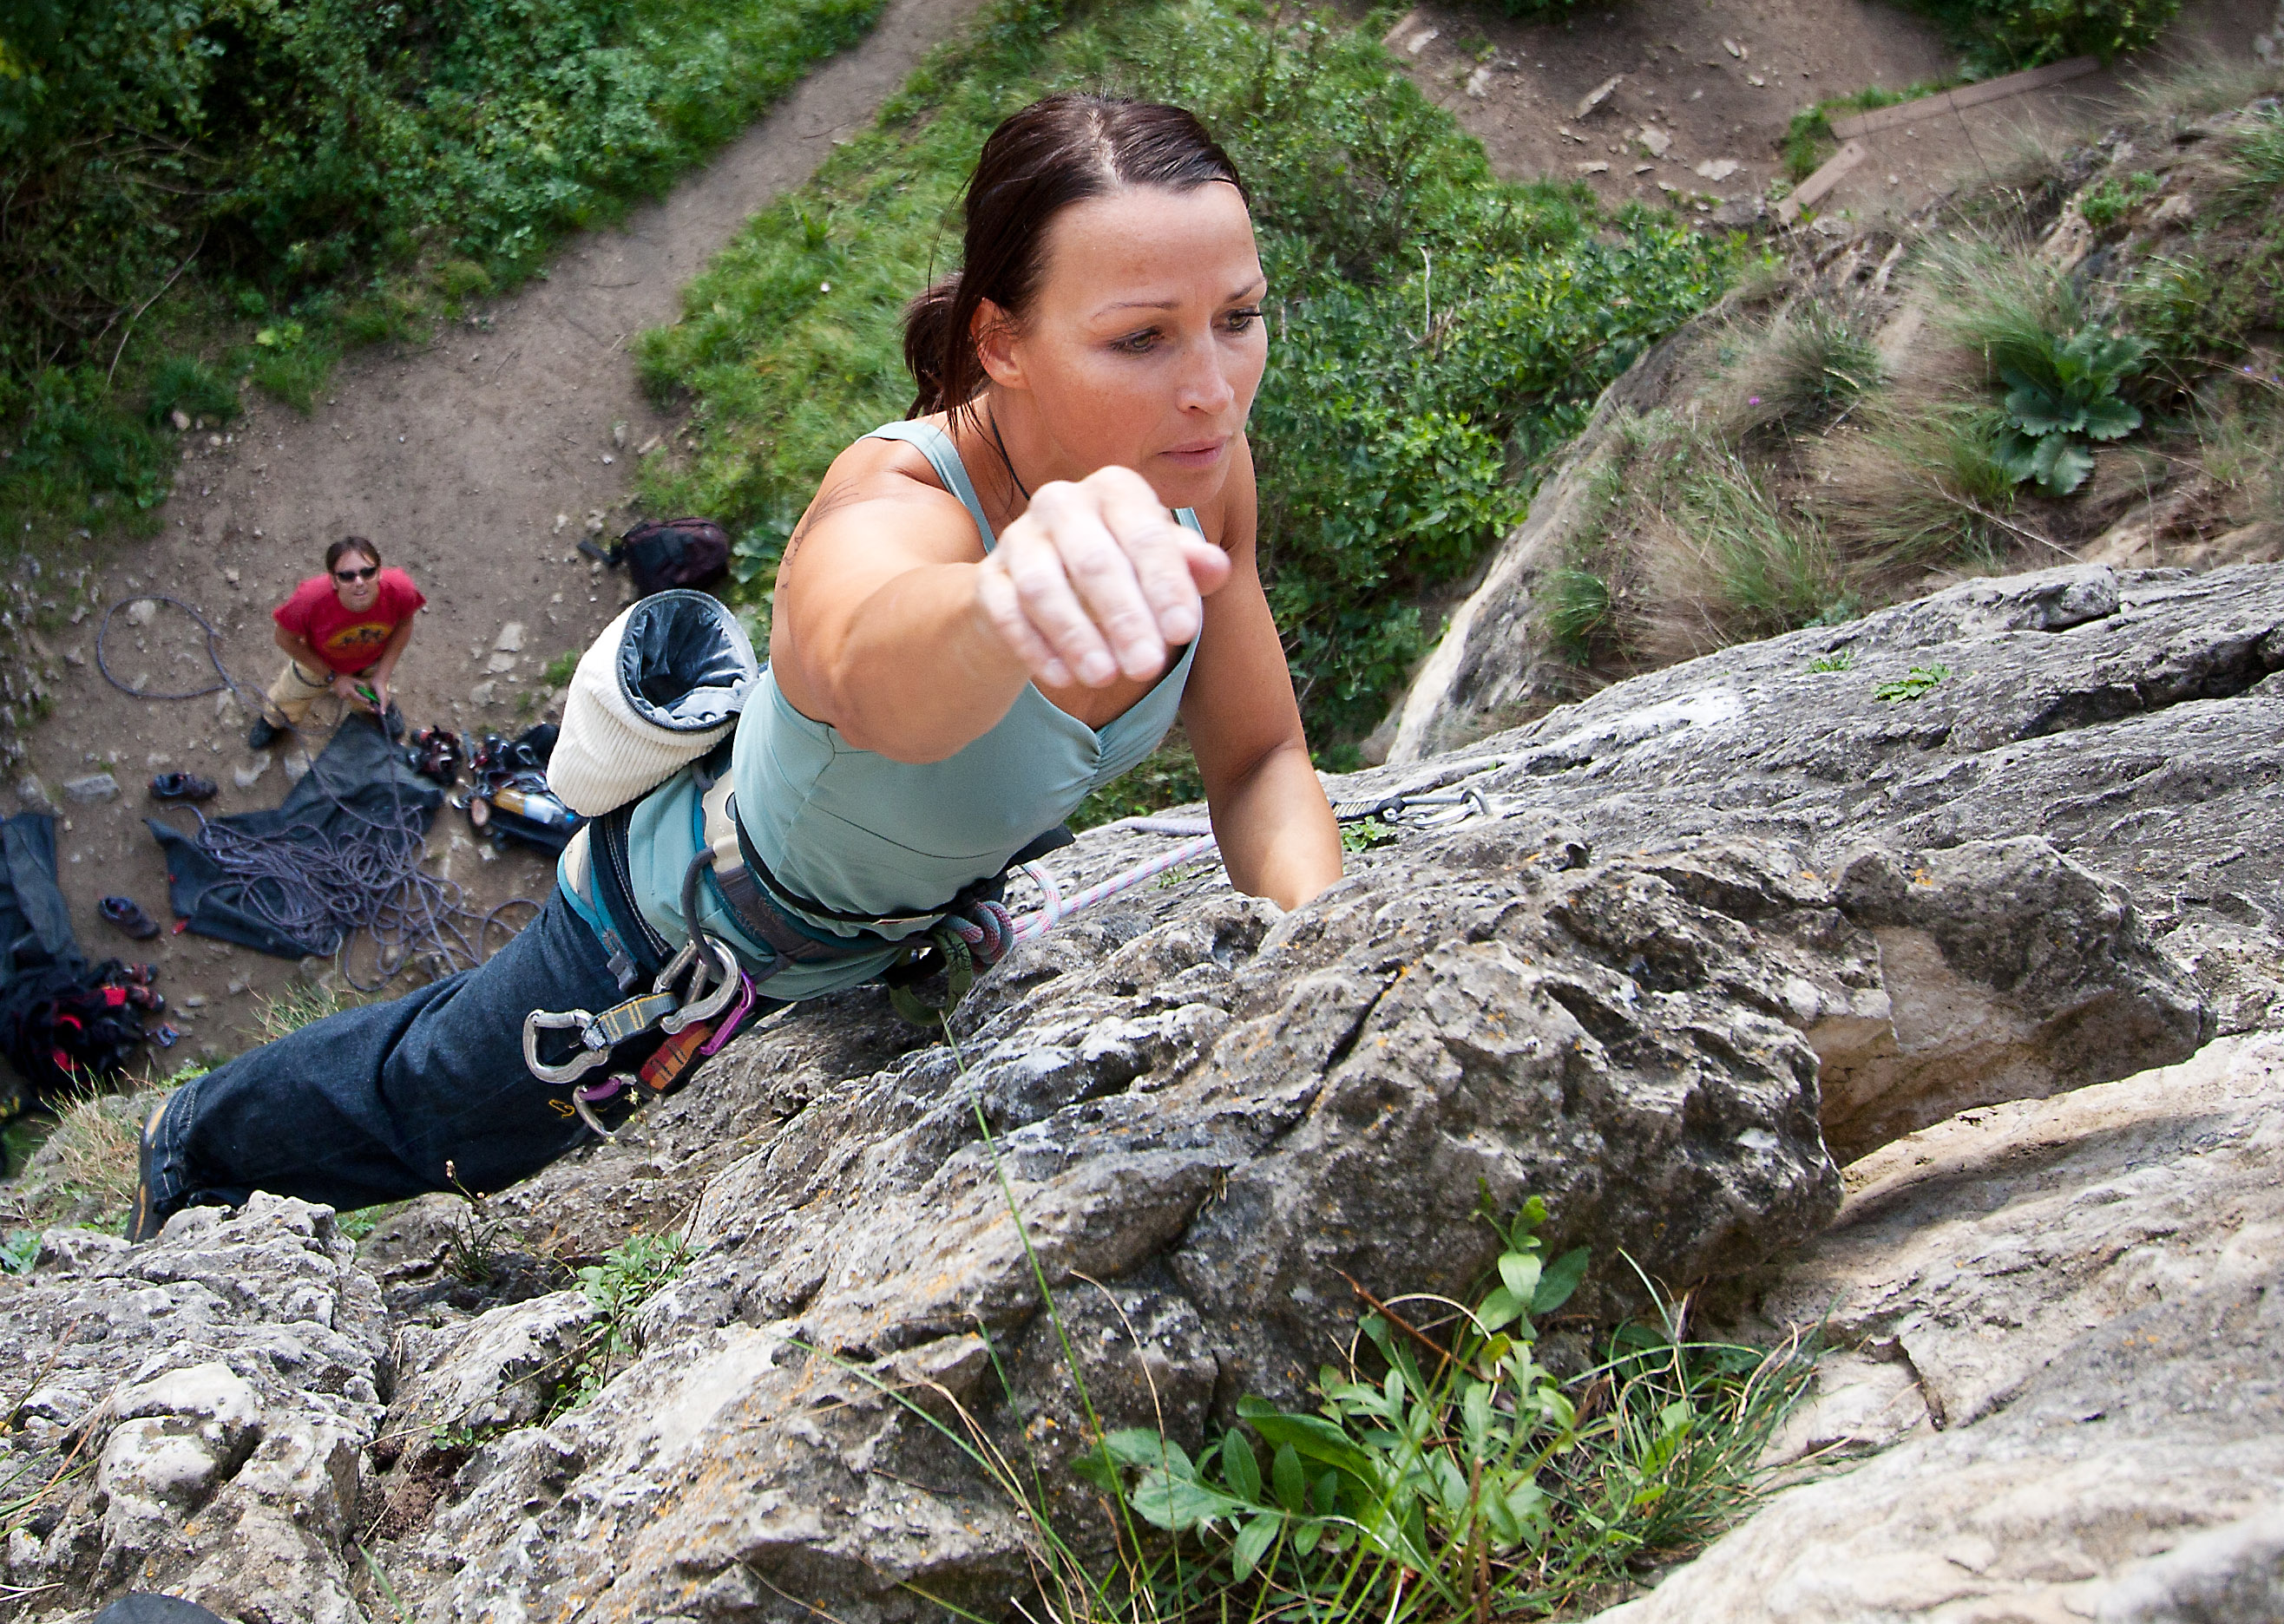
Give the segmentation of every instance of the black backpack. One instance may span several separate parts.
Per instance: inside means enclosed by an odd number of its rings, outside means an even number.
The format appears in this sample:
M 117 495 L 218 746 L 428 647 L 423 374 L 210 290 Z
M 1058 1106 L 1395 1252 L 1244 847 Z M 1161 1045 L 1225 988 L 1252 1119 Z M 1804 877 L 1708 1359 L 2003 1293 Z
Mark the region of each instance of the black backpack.
M 625 532 L 609 561 L 626 564 L 637 594 L 644 597 L 672 588 L 704 589 L 725 576 L 731 554 L 731 540 L 720 525 L 703 519 L 682 518 L 670 520 L 645 520 Z

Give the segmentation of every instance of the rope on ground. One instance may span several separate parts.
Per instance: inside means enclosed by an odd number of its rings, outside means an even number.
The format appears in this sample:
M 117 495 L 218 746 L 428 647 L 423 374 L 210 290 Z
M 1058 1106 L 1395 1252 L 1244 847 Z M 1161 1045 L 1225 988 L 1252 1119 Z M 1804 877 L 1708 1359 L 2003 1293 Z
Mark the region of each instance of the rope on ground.
M 229 877 L 243 885 L 238 905 L 317 956 L 333 956 L 347 984 L 362 993 L 378 992 L 409 966 L 424 964 L 438 979 L 489 957 L 489 935 L 508 909 L 539 905 L 519 896 L 481 914 L 469 903 L 464 886 L 426 870 L 426 811 L 403 800 L 401 785 L 391 777 L 392 808 L 386 816 L 369 816 L 320 785 L 331 805 L 348 818 L 349 828 L 335 834 L 313 823 L 297 823 L 266 836 L 250 836 L 192 809 L 201 824 L 194 841 Z M 228 691 L 254 716 L 267 714 L 266 696 L 231 675 L 221 657 L 221 633 L 195 606 L 171 597 L 152 594 L 120 600 L 107 609 L 95 641 L 98 671 L 114 687 L 137 699 L 179 700 Z M 118 612 L 138 601 L 166 605 L 187 613 L 205 633 L 207 655 L 218 680 L 198 689 L 162 692 L 135 687 L 118 679 L 106 660 L 105 639 Z M 379 979 L 360 982 L 350 968 L 352 949 L 360 933 L 372 939 Z

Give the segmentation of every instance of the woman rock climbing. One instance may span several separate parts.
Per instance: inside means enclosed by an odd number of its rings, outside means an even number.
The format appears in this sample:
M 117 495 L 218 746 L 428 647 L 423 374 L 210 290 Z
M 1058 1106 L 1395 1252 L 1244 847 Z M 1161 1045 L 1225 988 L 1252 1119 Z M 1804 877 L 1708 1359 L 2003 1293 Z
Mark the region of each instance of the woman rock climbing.
M 1058 96 L 1013 116 L 987 142 L 966 193 L 964 268 L 913 301 L 904 348 L 919 392 L 909 418 L 861 438 L 836 459 L 784 551 L 766 670 L 738 676 L 740 637 L 686 594 L 638 604 L 581 663 L 551 778 L 569 803 L 598 815 L 565 855 L 557 890 L 533 924 L 481 968 L 314 1024 L 184 1085 L 148 1120 L 131 1237 L 146 1238 L 186 1204 L 237 1204 L 256 1187 L 348 1208 L 453 1187 L 494 1191 L 544 1167 L 640 1091 L 615 1074 L 683 1067 L 693 1038 L 753 999 L 798 1000 L 879 978 L 921 941 L 999 947 L 988 891 L 1013 858 L 1152 750 L 1179 713 L 1196 753 L 1226 869 L 1239 889 L 1295 908 L 1340 877 L 1338 830 L 1311 767 L 1281 648 L 1255 569 L 1255 491 L 1244 425 L 1266 363 L 1263 277 L 1240 176 L 1201 125 L 1178 108 Z

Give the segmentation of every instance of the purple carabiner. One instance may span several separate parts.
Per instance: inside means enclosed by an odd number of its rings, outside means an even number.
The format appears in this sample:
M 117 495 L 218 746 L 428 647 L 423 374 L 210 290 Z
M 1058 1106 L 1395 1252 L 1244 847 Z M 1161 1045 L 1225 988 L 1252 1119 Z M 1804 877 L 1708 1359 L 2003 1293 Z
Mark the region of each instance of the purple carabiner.
M 738 1000 L 710 1037 L 699 1048 L 698 1054 L 702 1058 L 710 1058 L 730 1041 L 755 1006 L 757 995 L 756 985 L 751 974 L 740 969 L 739 976 L 741 985 Z

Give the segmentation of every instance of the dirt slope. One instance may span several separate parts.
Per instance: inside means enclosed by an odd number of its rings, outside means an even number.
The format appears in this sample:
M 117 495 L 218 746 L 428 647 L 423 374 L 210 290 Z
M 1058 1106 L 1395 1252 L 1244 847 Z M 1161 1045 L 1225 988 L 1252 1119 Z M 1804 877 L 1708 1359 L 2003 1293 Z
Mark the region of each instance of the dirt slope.
M 810 176 L 837 139 L 860 127 L 974 0 L 894 0 L 865 43 L 821 66 L 778 111 L 663 200 L 568 246 L 544 279 L 419 347 L 380 350 L 351 360 L 309 419 L 258 394 L 222 445 L 194 435 L 160 536 L 121 548 L 98 574 L 101 605 L 149 590 L 195 604 L 224 631 L 224 659 L 239 677 L 265 687 L 278 667 L 269 613 L 340 534 L 363 533 L 412 573 L 431 600 L 400 671 L 403 709 L 413 726 L 442 722 L 462 730 L 518 730 L 518 702 L 551 656 L 583 646 L 621 605 L 617 579 L 597 580 L 574 545 L 592 512 L 613 532 L 624 527 L 637 449 L 672 426 L 641 397 L 626 347 L 632 334 L 673 316 L 682 285 L 756 208 Z M 131 945 L 98 919 L 97 896 L 123 891 L 161 917 L 167 885 L 144 787 L 153 770 L 182 766 L 219 780 L 215 813 L 275 805 L 286 788 L 286 752 L 246 789 L 231 776 L 258 761 L 244 747 L 245 717 L 210 699 L 170 704 L 136 700 L 107 685 L 95 669 L 100 608 L 48 643 L 59 680 L 54 713 L 31 737 L 27 764 L 59 801 L 61 783 L 112 765 L 123 793 L 111 803 L 61 807 L 62 884 L 82 941 L 92 951 L 156 958 L 170 1000 L 205 996 L 184 1054 L 210 1044 L 235 1053 L 254 996 L 285 985 L 293 964 L 184 935 Z M 193 687 L 207 680 L 202 639 L 188 618 L 164 608 L 146 630 L 116 619 L 106 649 L 115 675 L 155 689 Z M 483 863 L 460 814 L 445 813 L 430 841 L 443 867 L 487 905 L 514 894 L 543 897 L 551 878 L 545 863 L 519 856 Z M 520 652 L 495 651 L 506 622 L 523 627 Z
M 1793 114 L 1821 100 L 1876 85 L 1897 89 L 1955 73 L 1958 60 L 1928 21 L 1887 0 L 1635 0 L 1628 4 L 1583 8 L 1564 23 L 1517 23 L 1479 6 L 1420 4 L 1388 33 L 1388 43 L 1423 90 L 1482 143 L 1500 175 L 1586 181 L 1606 204 L 1661 201 L 1738 224 L 1756 217 L 1756 201 L 1783 172 L 1779 148 Z M 2114 106 L 2123 86 L 2114 72 L 1869 137 L 1870 155 L 1824 205 L 1866 217 L 1921 207 L 1956 176 L 2000 169 L 2024 140 L 2050 144 Z M 2270 18 L 2268 6 L 2248 0 L 2189 0 L 2158 52 L 2245 57 Z M 1618 82 L 1583 116 L 1579 108 L 1614 77 Z

